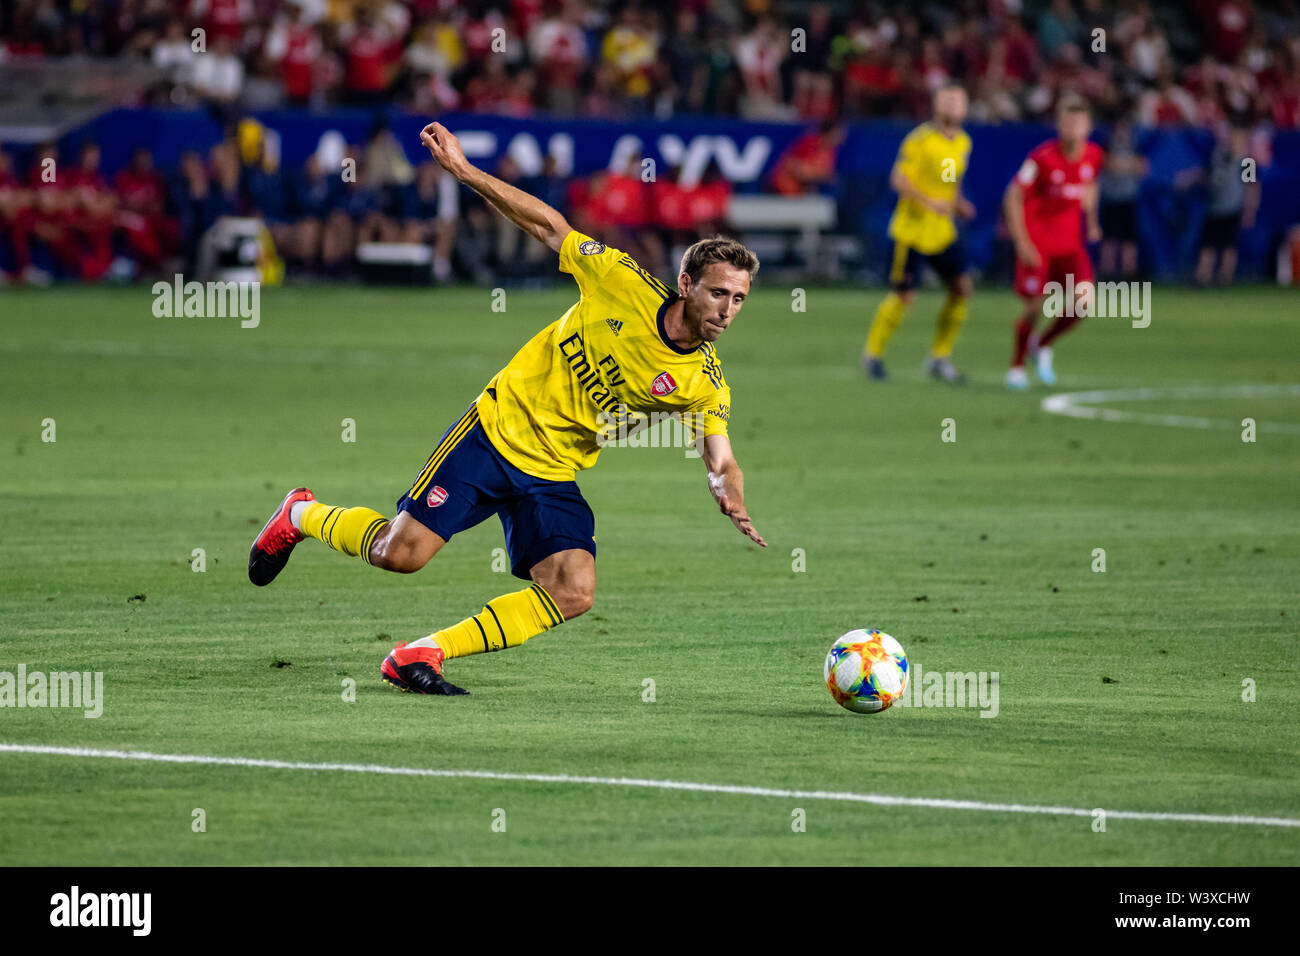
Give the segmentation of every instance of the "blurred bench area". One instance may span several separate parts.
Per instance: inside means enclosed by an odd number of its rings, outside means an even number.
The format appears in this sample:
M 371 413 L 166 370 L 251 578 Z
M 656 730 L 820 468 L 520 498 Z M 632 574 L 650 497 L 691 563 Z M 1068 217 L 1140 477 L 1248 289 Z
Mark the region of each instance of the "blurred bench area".
M 265 110 L 228 122 L 209 110 L 118 107 L 56 133 L 37 122 L 5 127 L 0 156 L 0 265 L 9 281 L 123 280 L 199 270 L 206 236 L 221 217 L 253 217 L 266 227 L 257 255 L 290 278 L 358 278 L 536 284 L 555 280 L 554 259 L 433 164 L 417 138 L 426 118 L 391 110 Z M 755 243 L 771 276 L 881 280 L 888 248 L 886 228 L 896 198 L 888 187 L 888 172 L 910 123 L 879 121 L 820 125 L 699 119 L 637 122 L 524 119 L 457 113 L 442 115 L 475 162 L 562 210 L 575 227 L 627 251 L 660 276 L 672 277 L 680 249 L 700 235 L 731 232 Z M 1128 195 L 1141 274 L 1164 279 L 1190 278 L 1211 199 L 1205 173 L 1217 143 L 1213 133 L 1193 127 L 1124 131 L 1146 163 Z M 964 189 L 979 213 L 962 231 L 971 261 L 988 278 L 1008 276 L 1012 264 L 999 209 L 1002 192 L 1028 150 L 1054 134 L 1042 124 L 971 125 L 974 148 Z M 1238 236 L 1241 274 L 1273 277 L 1300 216 L 1300 132 L 1284 131 L 1250 141 L 1263 197 L 1253 224 Z M 788 158 L 818 153 L 831 157 L 821 181 L 801 183 L 786 174 Z M 1114 132 L 1103 127 L 1097 136 L 1105 145 Z

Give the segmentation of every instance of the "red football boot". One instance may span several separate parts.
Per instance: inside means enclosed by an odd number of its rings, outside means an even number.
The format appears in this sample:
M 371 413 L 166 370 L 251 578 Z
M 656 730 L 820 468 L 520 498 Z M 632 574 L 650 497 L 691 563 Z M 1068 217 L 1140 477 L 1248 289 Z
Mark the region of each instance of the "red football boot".
M 272 582 L 286 564 L 294 546 L 306 537 L 291 523 L 290 514 L 293 504 L 300 501 L 309 502 L 315 500 L 312 492 L 305 488 L 298 488 L 288 493 L 256 538 L 250 551 L 248 569 L 250 581 L 257 586 L 265 586 Z
M 396 646 L 381 665 L 381 676 L 385 682 L 405 692 L 450 696 L 468 694 L 465 690 L 449 683 L 444 678 L 442 672 L 444 653 L 440 647 L 410 647 L 403 641 Z

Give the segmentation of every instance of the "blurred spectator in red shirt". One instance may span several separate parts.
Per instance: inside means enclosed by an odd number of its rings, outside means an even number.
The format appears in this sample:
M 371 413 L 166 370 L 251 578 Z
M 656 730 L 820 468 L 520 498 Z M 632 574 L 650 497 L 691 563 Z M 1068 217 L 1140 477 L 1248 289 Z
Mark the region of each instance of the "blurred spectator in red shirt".
M 709 164 L 699 184 L 685 190 L 694 231 L 702 237 L 724 231 L 727 227 L 727 213 L 730 199 L 733 191 L 730 183 L 723 174 L 715 161 Z
M 881 41 L 876 40 L 866 49 L 857 54 L 846 66 L 844 81 L 844 96 L 846 107 L 856 115 L 888 115 L 903 88 L 903 79 Z
M 791 144 L 779 159 L 770 177 L 770 183 L 773 191 L 785 195 L 798 195 L 817 192 L 818 187 L 833 180 L 836 156 L 845 136 L 845 127 L 834 120 L 824 122 L 819 129 L 805 134 Z
M 1280 129 L 1294 129 L 1300 126 L 1300 66 L 1278 86 L 1271 100 L 1270 119 Z
M 53 142 L 40 145 L 28 171 L 28 184 L 33 198 L 30 231 L 33 266 L 29 279 L 40 284 L 48 283 L 50 270 L 43 266 L 61 267 L 72 275 L 80 276 L 80 250 L 72 227 L 78 217 L 76 197 L 71 188 L 70 176 L 58 174 L 57 149 Z
M 790 109 L 785 103 L 780 72 L 783 61 L 790 52 L 790 37 L 788 32 L 782 34 L 772 16 L 761 17 L 753 29 L 739 38 L 734 46 L 735 58 L 743 76 L 744 92 L 741 103 L 742 116 L 754 119 L 782 119 L 790 117 Z
M 119 202 L 116 221 L 125 233 L 129 246 L 146 272 L 161 272 L 164 260 L 168 254 L 175 251 L 179 238 L 178 223 L 166 215 L 166 182 L 154 167 L 151 153 L 147 147 L 139 147 L 133 151 L 131 163 L 115 176 L 115 187 Z
M 1193 122 L 1196 115 L 1196 103 L 1194 97 L 1184 88 L 1178 85 L 1175 79 L 1172 63 L 1166 59 L 1160 68 L 1157 88 L 1144 93 L 1139 103 L 1139 121 L 1142 125 L 1151 126 L 1181 125 Z
M 1245 45 L 1253 23 L 1253 9 L 1249 0 L 1196 0 L 1194 21 L 1200 25 L 1202 42 L 1216 59 L 1229 64 L 1236 63 Z
M 660 177 L 653 185 L 651 192 L 651 199 L 657 225 L 668 232 L 673 241 L 679 241 L 677 234 L 684 234 L 692 230 L 693 224 L 690 214 L 690 206 L 688 193 L 679 183 L 680 168 L 668 166 L 663 169 Z
M 528 35 L 528 43 L 531 56 L 539 71 L 541 84 L 545 92 L 547 109 L 570 114 L 576 110 L 579 99 L 579 81 L 585 68 L 589 55 L 586 35 L 581 26 L 582 10 L 580 5 L 572 0 L 566 0 L 558 12 L 535 23 Z
M 391 36 L 388 29 L 376 23 L 370 7 L 357 6 L 353 21 L 340 31 L 340 36 L 344 41 L 344 83 L 346 94 L 352 102 L 365 105 L 376 105 L 382 102 L 393 79 L 394 67 L 402 52 L 401 39 Z
M 1001 36 L 1005 43 L 1005 67 L 1006 75 L 1019 81 L 1024 81 L 1036 72 L 1038 61 L 1037 49 L 1033 38 L 1026 29 L 1020 17 L 1014 16 L 1008 19 Z
M 63 234 L 51 242 L 66 267 L 74 266 L 83 280 L 97 280 L 106 274 L 113 262 L 112 243 L 117 201 L 100 169 L 100 148 L 96 143 L 89 141 L 82 144 L 78 165 L 57 177 L 65 180 L 65 203 L 62 216 Z
M 468 82 L 465 92 L 465 104 L 468 109 L 478 112 L 502 115 L 521 116 L 529 115 L 533 111 L 532 96 L 536 79 L 530 70 L 520 70 L 516 77 L 511 77 L 504 57 L 494 55 L 486 61 L 482 72 Z
M 246 24 L 253 19 L 253 6 L 251 0 L 190 0 L 189 15 L 191 20 L 200 24 L 206 32 L 206 45 L 210 48 L 218 38 L 224 38 L 230 41 L 233 48 L 239 49 L 242 43 Z
M 278 65 L 281 80 L 286 98 L 291 105 L 306 106 L 310 102 L 314 87 L 315 65 L 324 52 L 322 40 L 315 26 L 307 22 L 300 0 L 289 0 L 286 4 L 287 18 L 277 20 L 269 34 L 265 46 L 265 56 L 271 62 Z
M 499 10 L 490 7 L 479 16 L 471 16 L 461 22 L 460 29 L 468 60 L 472 62 L 480 62 L 486 60 L 491 56 L 494 36 L 506 36 L 507 24 Z M 496 34 L 495 30 L 501 30 L 502 34 Z
M 642 179 L 641 158 L 634 156 L 629 158 L 623 170 L 609 173 L 605 176 L 601 194 L 597 199 L 601 206 L 605 220 L 617 229 L 627 231 L 639 229 L 650 221 L 651 211 L 649 202 L 651 190 L 648 182 Z
M 10 277 L 32 280 L 36 277 L 31 270 L 30 241 L 33 215 L 31 195 L 16 175 L 11 156 L 0 148 L 0 255 L 4 253 L 3 246 L 7 238 L 8 246 L 7 264 L 12 267 L 8 274 L 0 272 L 0 285 Z

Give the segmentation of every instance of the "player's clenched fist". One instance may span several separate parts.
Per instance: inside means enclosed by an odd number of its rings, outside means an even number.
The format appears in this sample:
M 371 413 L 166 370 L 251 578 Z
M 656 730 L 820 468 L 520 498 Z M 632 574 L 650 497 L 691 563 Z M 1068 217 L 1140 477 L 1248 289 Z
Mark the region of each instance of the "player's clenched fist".
M 441 124 L 435 121 L 427 125 L 421 132 L 421 141 L 430 151 L 434 159 L 445 169 L 454 176 L 459 179 L 469 166 L 458 139 Z

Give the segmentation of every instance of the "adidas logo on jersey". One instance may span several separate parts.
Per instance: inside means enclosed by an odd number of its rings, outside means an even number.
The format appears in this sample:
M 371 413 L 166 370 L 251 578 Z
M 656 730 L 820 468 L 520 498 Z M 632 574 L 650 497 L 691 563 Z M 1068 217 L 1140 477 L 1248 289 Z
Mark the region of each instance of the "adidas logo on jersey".
M 607 318 L 606 322 L 616 337 L 621 330 L 623 323 L 621 320 L 617 320 L 613 318 Z

